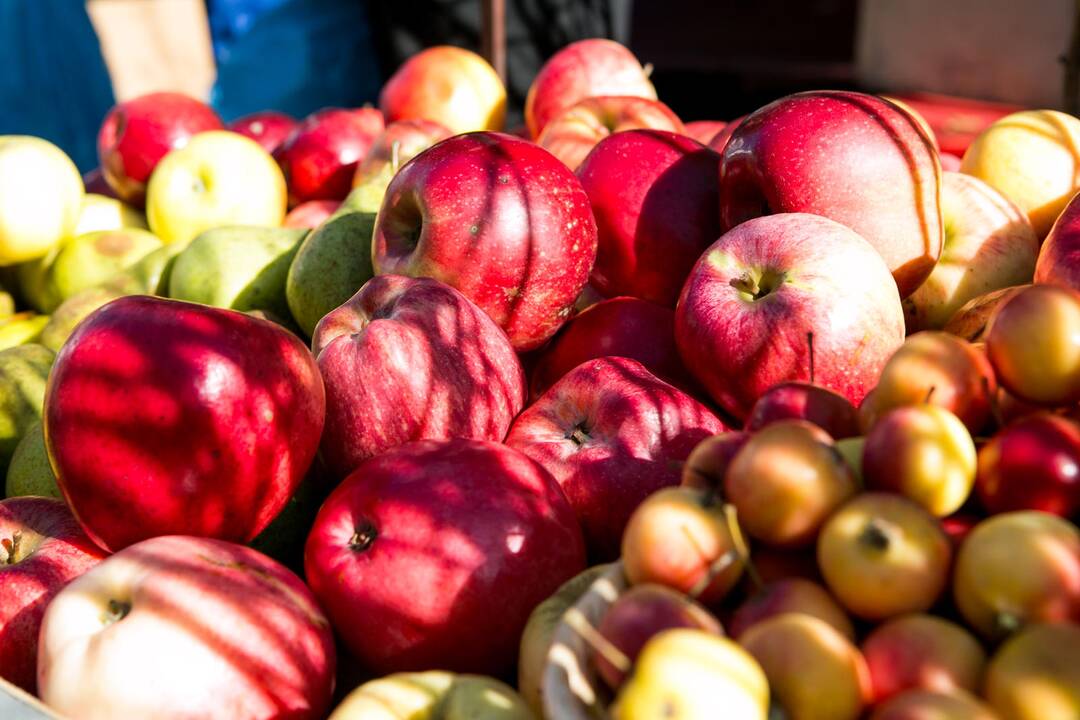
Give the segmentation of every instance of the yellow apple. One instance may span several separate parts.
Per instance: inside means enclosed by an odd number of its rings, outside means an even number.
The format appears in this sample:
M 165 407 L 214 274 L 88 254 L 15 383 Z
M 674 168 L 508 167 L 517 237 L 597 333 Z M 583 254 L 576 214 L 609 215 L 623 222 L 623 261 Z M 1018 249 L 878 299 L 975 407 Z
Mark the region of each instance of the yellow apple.
M 919 689 L 912 689 L 899 694 L 885 702 L 877 705 L 869 720 L 1001 720 L 1001 718 L 979 699 L 964 691 L 955 689 L 945 692 L 941 692 Z
M 1035 625 L 1022 631 L 1003 644 L 991 661 L 987 673 L 984 693 L 991 706 L 1006 720 L 1074 720 L 1080 716 L 1080 626 L 1070 623 Z
M 370 681 L 353 690 L 331 714 L 329 720 L 502 720 L 533 720 L 534 716 L 521 698 L 512 688 L 493 678 L 440 671 L 398 673 Z
M 75 236 L 82 235 L 90 232 L 116 230 L 123 228 L 147 229 L 146 219 L 143 213 L 131 206 L 115 198 L 88 192 L 83 198 L 78 222 L 73 234 Z
M 170 152 L 160 161 L 150 178 L 147 193 L 146 209 L 150 229 L 165 242 L 187 242 L 205 230 L 226 225 L 280 226 L 286 214 L 287 193 L 284 176 L 273 158 L 252 139 L 227 131 L 209 131 L 194 136 L 185 147 Z
M 41 257 L 75 230 L 79 217 L 84 189 L 77 167 L 64 152 L 48 141 L 30 136 L 0 135 L 0 265 L 8 265 Z

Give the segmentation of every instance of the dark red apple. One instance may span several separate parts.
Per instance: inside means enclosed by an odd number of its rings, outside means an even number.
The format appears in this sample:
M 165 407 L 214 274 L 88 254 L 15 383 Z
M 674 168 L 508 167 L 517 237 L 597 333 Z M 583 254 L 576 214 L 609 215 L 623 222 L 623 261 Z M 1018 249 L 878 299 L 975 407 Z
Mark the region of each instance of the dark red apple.
M 992 514 L 1020 510 L 1038 510 L 1070 518 L 1080 512 L 1080 426 L 1068 419 L 1046 412 L 1039 412 L 1022 418 L 1006 426 L 983 445 L 979 452 L 976 481 L 976 491 L 983 506 Z
M 512 671 L 522 631 L 533 608 L 586 566 L 580 528 L 559 486 L 542 467 L 516 451 L 495 443 L 457 439 L 408 443 L 365 462 L 336 489 L 322 506 L 305 546 L 305 575 L 348 649 L 369 669 L 381 675 L 396 671 L 432 669 L 504 675 Z
M 56 357 L 46 390 L 44 420 L 47 447 L 60 489 L 89 536 L 111 552 L 151 536 L 185 534 L 245 542 L 255 537 L 286 505 L 315 456 L 325 417 L 324 389 L 315 360 L 300 340 L 279 326 L 235 311 L 145 296 L 129 296 L 111 302 L 83 320 Z
M 338 200 L 310 200 L 294 207 L 283 220 L 282 227 L 293 228 L 314 228 L 319 226 L 335 212 L 341 204 Z
M 427 148 L 451 136 L 452 131 L 440 123 L 430 120 L 417 118 L 392 122 L 386 125 L 385 129 L 374 141 L 358 167 L 353 180 L 354 187 L 378 178 L 383 185 L 387 184 L 400 167 Z
M 624 527 L 635 508 L 650 494 L 664 487 L 679 484 L 682 463 L 701 440 L 724 430 L 722 422 L 704 405 L 648 372 L 638 361 L 619 357 L 607 357 L 588 361 L 564 376 L 518 417 L 511 428 L 505 442 L 543 465 L 561 485 L 582 523 L 590 556 L 599 562 L 617 558 Z
M 718 492 L 722 487 L 728 468 L 738 453 L 750 438 L 752 433 L 740 431 L 729 431 L 705 438 L 694 448 L 684 462 L 681 475 L 681 486 L 707 491 Z
M 571 315 L 576 298 L 585 285 L 596 255 L 596 227 L 589 201 L 576 176 L 549 153 L 530 142 L 500 133 L 480 132 L 451 137 L 420 154 L 398 172 L 388 187 L 374 231 L 373 256 L 375 273 L 434 277 L 456 288 L 491 316 L 506 332 L 517 351 L 533 350 L 548 340 Z
M 684 123 L 684 134 L 689 137 L 703 144 L 708 145 L 712 139 L 729 124 L 723 121 L 707 120 L 699 120 Z
M 808 421 L 822 428 L 835 440 L 861 435 L 858 411 L 846 398 L 830 390 L 810 383 L 800 382 L 786 382 L 771 387 L 754 403 L 746 423 L 746 430 L 754 431 L 774 422 L 791 419 L 800 419 Z
M 674 307 L 689 272 L 704 250 L 720 236 L 718 197 L 719 155 L 691 138 L 660 130 L 633 130 L 612 134 L 596 145 L 577 172 L 592 205 L 599 235 L 597 258 L 589 281 L 605 296 L 627 295 Z
M 1054 223 L 1041 247 L 1035 270 L 1034 279 L 1036 283 L 1064 285 L 1080 291 L 1080 202 L 1074 196 Z
M 105 117 L 97 138 L 98 155 L 101 168 L 106 180 L 121 200 L 139 206 L 144 203 L 146 186 L 152 172 L 162 157 L 171 150 L 181 148 L 197 133 L 223 128 L 221 120 L 209 106 L 184 94 L 169 92 L 160 92 L 140 96 L 114 106 Z
M 275 111 L 261 111 L 241 117 L 227 124 L 227 129 L 253 139 L 268 152 L 272 154 L 289 136 L 299 124 L 296 119 L 284 113 Z

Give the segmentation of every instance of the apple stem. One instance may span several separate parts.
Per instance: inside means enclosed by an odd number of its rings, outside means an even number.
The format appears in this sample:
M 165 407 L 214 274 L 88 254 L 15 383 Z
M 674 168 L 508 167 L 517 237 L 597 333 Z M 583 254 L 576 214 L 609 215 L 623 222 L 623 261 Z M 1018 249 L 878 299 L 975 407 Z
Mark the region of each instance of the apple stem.
M 929 404 L 933 396 L 936 391 L 936 386 L 931 385 L 928 390 L 924 399 L 923 404 Z
M 749 295 L 754 298 L 757 298 L 760 289 L 758 284 L 750 273 L 745 273 L 739 277 L 731 279 L 729 284 L 737 290 L 741 292 Z
M 11 538 L 4 538 L 0 543 L 6 553 L 4 560 L 4 564 L 11 565 L 15 564 L 20 561 L 19 555 L 22 538 L 22 533 L 19 531 L 15 531 Z
M 580 447 L 587 443 L 591 438 L 585 429 L 580 423 L 573 428 L 570 434 L 566 435 L 566 439 L 573 441 L 577 447 Z
M 807 341 L 809 360 L 809 381 L 812 386 L 815 382 L 814 347 L 813 342 L 814 334 L 812 330 L 807 333 Z
M 578 608 L 572 607 L 564 614 L 564 620 L 587 644 L 620 672 L 625 674 L 630 671 L 632 664 L 630 658 L 606 638 L 595 628 Z
M 738 522 L 736 506 L 729 503 L 724 506 L 725 519 L 736 551 L 741 559 L 748 576 L 757 590 L 762 590 L 765 584 L 752 560 L 749 546 Z
M 654 66 L 651 62 L 647 62 L 643 67 L 643 73 L 647 79 L 651 79 L 651 75 L 653 74 L 654 70 Z
M 400 140 L 394 140 L 391 146 L 391 174 L 396 175 L 400 166 L 400 148 L 401 144 Z

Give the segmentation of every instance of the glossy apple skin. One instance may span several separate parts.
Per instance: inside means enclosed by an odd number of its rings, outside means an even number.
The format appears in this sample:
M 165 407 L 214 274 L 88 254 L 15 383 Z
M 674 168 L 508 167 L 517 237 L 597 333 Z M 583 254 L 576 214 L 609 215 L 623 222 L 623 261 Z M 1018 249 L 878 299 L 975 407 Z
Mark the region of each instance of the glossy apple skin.
M 619 96 L 596 96 L 582 99 L 549 121 L 536 141 L 572 169 L 576 171 L 599 142 L 611 135 L 636 129 L 653 129 L 671 132 L 682 136 L 684 126 L 676 114 L 667 106 L 659 101 L 646 98 Z
M 854 232 L 824 217 L 805 214 L 782 214 L 753 219 L 726 233 L 703 254 L 686 281 L 676 312 L 676 343 L 685 365 L 719 405 L 737 418 L 746 418 L 757 399 L 777 383 L 810 379 L 807 334 L 813 332 L 815 382 L 858 404 L 875 383 L 886 361 L 905 339 L 900 297 L 888 283 L 889 271 L 875 250 Z M 749 281 L 768 292 L 758 299 L 738 286 Z
M 743 115 L 729 122 L 707 142 L 708 146 L 715 151 L 722 154 L 728 143 L 735 131 L 747 116 Z
M 689 137 L 704 145 L 708 145 L 712 139 L 729 124 L 723 121 L 709 120 L 699 120 L 684 123 L 684 134 Z
M 68 583 L 97 564 L 106 554 L 89 540 L 65 503 L 57 499 L 27 496 L 10 498 L 0 501 L 0 677 L 31 693 L 36 692 L 36 675 L 39 628 L 48 603 Z
M 450 138 L 420 154 L 398 172 L 389 185 L 376 224 L 372 245 L 375 273 L 433 277 L 453 286 L 489 314 L 505 330 L 517 352 L 535 349 L 548 340 L 571 315 L 576 298 L 585 285 L 596 255 L 597 235 L 589 200 L 576 176 L 546 151 L 527 141 L 496 133 L 471 133 Z
M 434 279 L 384 275 L 371 279 L 342 306 L 330 312 L 316 326 L 311 343 L 326 387 L 327 420 L 321 443 L 321 456 L 333 474 L 341 479 L 365 460 L 411 440 L 440 440 L 458 437 L 500 442 L 525 403 L 525 374 L 505 335 L 489 317 L 456 290 Z
M 286 505 L 315 456 L 325 417 L 325 392 L 315 359 L 299 339 L 275 324 L 233 311 L 145 296 L 129 296 L 110 303 L 84 320 L 57 356 L 46 388 L 44 422 L 48 452 L 61 491 L 90 538 L 111 552 L 152 536 L 182 533 L 245 542 L 255 537 Z
M 282 227 L 295 228 L 313 228 L 317 227 L 337 210 L 341 203 L 336 200 L 311 200 L 298 205 L 288 212 L 282 223 Z
M 945 693 L 916 689 L 906 691 L 876 706 L 868 720 L 1000 720 L 999 716 L 978 698 L 968 693 L 954 690 Z
M 607 39 L 585 39 L 570 44 L 562 48 L 546 61 L 531 84 L 526 98 L 525 113 L 527 127 L 532 138 L 538 138 L 544 128 L 552 119 L 577 102 L 588 97 L 621 95 L 656 99 L 656 92 L 640 62 L 625 46 Z
M 451 136 L 453 132 L 440 123 L 430 120 L 417 118 L 390 122 L 385 129 L 373 142 L 357 169 L 353 181 L 354 187 L 384 172 L 390 167 L 391 174 L 386 177 L 387 183 L 392 175 L 396 144 L 398 169 L 425 149 Z
M 976 489 L 981 504 L 991 514 L 1020 510 L 1037 510 L 1069 518 L 1080 512 L 1080 429 L 1074 421 L 1046 412 L 1039 412 L 1020 419 L 1000 430 L 979 450 Z
M 310 591 L 299 578 L 279 563 L 248 547 L 213 539 L 174 535 L 148 539 L 112 555 L 64 588 L 48 607 L 42 626 L 38 673 L 42 700 L 63 716 L 101 720 L 120 717 L 159 720 L 181 717 L 198 717 L 213 720 L 267 720 L 285 717 L 308 720 L 326 717 L 334 685 L 336 658 L 332 627 Z M 126 604 L 126 614 L 116 618 L 114 603 Z
M 597 258 L 589 282 L 607 297 L 630 295 L 673 308 L 688 274 L 703 251 L 719 237 L 718 180 L 719 155 L 692 139 L 662 130 L 627 130 L 601 140 L 576 172 L 589 197 L 597 224 L 599 240 Z
M 581 364 L 556 383 L 514 421 L 505 442 L 544 466 L 562 487 L 581 522 L 591 558 L 601 562 L 617 557 L 623 530 L 632 512 L 652 491 L 679 484 L 682 462 L 702 439 L 725 430 L 721 421 L 701 403 L 655 376 L 634 360 L 609 356 Z
M 358 165 L 362 161 L 374 141 L 385 130 L 382 112 L 371 108 L 352 109 L 328 108 L 312 114 L 303 119 L 284 142 L 272 153 L 284 172 L 289 190 L 290 207 L 311 200 L 344 200 L 352 186 L 352 181 Z
M 739 606 L 728 623 L 728 628 L 732 637 L 738 639 L 755 624 L 786 613 L 799 613 L 815 617 L 827 623 L 850 641 L 855 641 L 855 630 L 848 616 L 826 589 L 818 583 L 800 577 L 787 577 L 768 583 Z
M 1080 629 L 1073 623 L 1048 623 L 1035 625 L 1019 632 L 1000 647 L 988 667 L 984 695 L 995 711 L 1008 720 L 1066 720 L 1080 713 Z
M 200 132 L 223 129 L 222 121 L 208 105 L 180 93 L 162 92 L 143 95 L 114 106 L 107 115 L 99 131 L 97 143 L 99 161 L 104 177 L 120 199 L 141 208 L 145 198 L 146 185 L 153 170 L 162 157 L 171 150 L 183 147 L 191 137 Z
M 838 91 L 811 91 L 788 96 L 757 110 L 741 123 L 722 152 L 720 206 L 722 227 L 727 230 L 749 219 L 768 213 L 803 212 L 823 215 L 855 230 L 880 253 L 893 275 L 902 298 L 908 296 L 930 275 L 940 255 L 943 239 L 940 199 L 941 172 L 935 149 L 910 116 L 886 100 L 862 93 Z
M 739 431 L 727 431 L 706 438 L 696 445 L 683 464 L 680 486 L 706 491 L 717 491 L 722 489 L 727 470 L 736 455 L 751 437 L 751 433 Z
M 349 650 L 370 670 L 379 674 L 434 667 L 455 671 L 504 675 L 512 671 L 521 633 L 532 609 L 585 567 L 584 545 L 574 513 L 557 484 L 542 467 L 512 449 L 494 443 L 459 439 L 409 443 L 367 461 L 335 489 L 319 512 L 305 546 L 305 574 Z
M 530 395 L 534 401 L 557 381 L 583 362 L 605 356 L 620 356 L 638 361 L 655 375 L 693 395 L 701 391 L 683 365 L 674 343 L 674 314 L 671 309 L 633 297 L 617 297 L 600 301 L 574 316 L 538 357 L 531 374 Z
M 1080 291 L 1080 204 L 1074 196 L 1055 221 L 1041 247 L 1037 261 L 1034 276 L 1035 282 L 1041 284 L 1063 285 Z
M 835 440 L 858 436 L 861 432 L 858 413 L 854 406 L 844 397 L 823 387 L 803 382 L 784 382 L 769 388 L 754 404 L 746 421 L 745 428 L 749 433 L 781 420 L 805 420 L 823 429 Z
M 269 153 L 273 154 L 277 149 L 300 124 L 296 119 L 282 112 L 268 110 L 250 114 L 234 120 L 226 125 L 226 129 L 246 136 L 256 141 Z

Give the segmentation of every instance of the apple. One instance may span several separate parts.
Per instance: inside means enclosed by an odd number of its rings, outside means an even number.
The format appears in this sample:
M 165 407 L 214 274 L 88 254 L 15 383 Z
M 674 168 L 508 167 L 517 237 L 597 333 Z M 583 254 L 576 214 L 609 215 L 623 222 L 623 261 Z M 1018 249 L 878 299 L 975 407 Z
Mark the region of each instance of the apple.
M 822 574 L 830 590 L 845 608 L 860 618 L 877 621 L 912 612 L 924 612 L 936 602 L 948 580 L 952 553 L 949 541 L 938 520 L 919 505 L 901 496 L 869 491 L 857 496 L 832 515 L 822 528 L 817 542 L 817 557 Z
M 538 464 L 510 448 L 491 442 L 458 439 L 409 443 L 365 461 L 333 491 L 320 510 L 305 546 L 305 574 L 347 648 L 369 669 L 380 674 L 433 667 L 462 672 L 507 673 L 513 669 L 521 633 L 533 608 L 585 567 L 584 543 L 573 511 L 554 479 Z
M 85 192 L 88 194 L 94 194 L 119 200 L 118 196 L 105 179 L 102 169 L 99 166 L 82 175 Z
M 598 254 L 589 282 L 606 297 L 629 295 L 674 308 L 685 280 L 701 253 L 720 236 L 717 199 L 719 155 L 691 139 L 664 130 L 628 130 L 615 133 L 601 140 L 576 171 L 591 202 L 598 229 Z M 556 127 L 552 122 L 545 135 Z
M 1017 292 L 999 305 L 992 318 L 986 341 L 986 353 L 1002 386 L 1020 399 L 1042 405 L 1062 405 L 1080 401 L 1080 292 L 1066 287 L 1046 285 L 1036 285 Z
M 106 116 L 97 136 L 97 147 L 100 166 L 105 179 L 120 199 L 138 207 L 142 206 L 150 177 L 160 160 L 170 151 L 182 148 L 198 133 L 223 129 L 222 121 L 208 105 L 184 94 L 172 92 L 156 92 L 132 98 L 113 107 Z
M 751 432 L 756 431 L 770 424 L 785 420 L 804 420 L 819 427 L 835 440 L 845 439 L 857 436 L 861 433 L 858 411 L 846 398 L 828 389 L 807 382 L 784 382 L 773 386 L 764 392 L 753 405 L 745 424 L 745 429 Z
M 10 497 L 0 502 L 0 631 L 0 677 L 31 693 L 35 693 L 39 627 L 47 605 L 66 584 L 97 564 L 106 555 L 88 539 L 66 505 L 56 498 L 32 497 Z
M 728 142 L 735 131 L 747 116 L 743 115 L 729 122 L 707 142 L 708 146 L 715 151 L 722 154 Z
M 1072 623 L 1038 624 L 1023 630 L 1003 644 L 992 658 L 986 674 L 985 697 L 996 712 L 1009 720 L 1066 720 L 1080 714 L 1080 627 Z
M 765 620 L 753 626 L 740 636 L 738 643 L 760 663 L 768 681 L 774 708 L 793 720 L 811 720 L 817 718 L 836 720 L 858 720 L 870 697 L 870 678 L 866 663 L 858 648 L 829 624 L 812 616 L 795 613 L 787 613 Z
M 618 43 L 607 39 L 593 38 L 571 43 L 563 47 L 545 62 L 529 87 L 525 105 L 525 119 L 531 138 L 538 138 L 548 123 L 568 108 L 585 98 L 601 96 L 630 96 L 656 100 L 656 90 L 648 79 L 649 71 L 644 68 L 630 50 Z
M 963 155 L 960 171 L 981 179 L 1011 200 L 1026 213 L 1039 239 L 1046 236 L 1055 220 L 1080 187 L 1080 160 L 1077 156 L 1077 148 L 1080 144 L 1080 120 L 1068 114 L 1052 110 L 1026 110 L 1003 117 L 992 124 L 975 139 Z
M 0 135 L 0 265 L 9 265 L 42 257 L 74 232 L 79 220 L 84 193 L 83 185 L 76 166 L 60 148 L 41 138 L 16 135 Z
M 286 189 L 284 177 L 271 156 L 251 139 L 226 131 L 211 131 L 194 136 L 182 149 L 171 152 L 159 162 L 147 188 L 146 209 L 150 230 L 166 243 L 186 243 L 205 230 L 226 225 L 244 225 L 281 226 L 286 210 Z
M 288 187 L 290 207 L 307 201 L 319 199 L 342 201 L 348 195 L 358 164 L 365 156 L 375 140 L 384 130 L 383 114 L 372 108 L 355 109 L 325 108 L 304 118 L 286 140 L 278 146 L 273 155 L 282 168 Z
M 83 197 L 78 221 L 70 236 L 75 237 L 91 232 L 128 228 L 147 229 L 146 216 L 135 208 L 113 197 L 87 192 Z
M 650 129 L 668 131 L 681 137 L 684 129 L 682 122 L 669 107 L 657 100 L 632 96 L 611 96 L 605 95 L 584 98 L 550 119 L 536 140 L 537 144 L 546 149 L 573 170 L 578 170 L 592 149 L 602 140 L 614 134 L 635 129 Z
M 859 491 L 850 468 L 836 450 L 831 437 L 817 426 L 802 420 L 784 420 L 769 425 L 753 434 L 732 460 L 724 478 L 723 497 L 736 508 L 740 524 L 748 535 L 766 545 L 784 547 L 799 547 L 813 544 L 820 527 L 835 510 Z
M 179 532 L 246 542 L 255 537 L 287 503 L 315 456 L 324 420 L 324 390 L 315 361 L 300 340 L 277 325 L 233 311 L 144 296 L 130 296 L 115 300 L 83 320 L 58 354 L 46 387 L 44 423 L 48 449 L 61 491 L 91 539 L 112 552 L 146 538 Z
M 388 121 L 423 119 L 440 123 L 456 134 L 478 131 L 497 131 L 503 128 L 506 106 L 506 89 L 493 68 L 480 55 L 462 48 L 444 45 L 427 48 L 413 55 L 398 68 L 382 88 L 379 99 L 379 106 Z
M 331 626 L 304 583 L 283 566 L 252 549 L 219 540 L 174 535 L 148 539 L 114 554 L 69 584 L 51 602 L 42 621 L 37 671 L 41 699 L 58 714 L 90 720 L 121 717 L 153 719 L 183 717 L 246 719 L 289 717 L 312 720 L 324 717 L 332 697 L 336 660 Z
M 941 407 L 929 403 L 896 408 L 883 415 L 867 433 L 862 458 L 861 471 L 868 488 L 902 494 L 918 503 L 938 517 L 950 515 L 958 510 L 968 499 L 975 481 L 977 461 L 975 444 L 968 430 L 956 415 Z
M 848 616 L 826 589 L 816 582 L 801 577 L 785 577 L 765 584 L 737 608 L 728 624 L 731 636 L 740 639 L 745 632 L 760 622 L 789 613 L 796 613 L 814 617 L 830 625 L 842 636 L 853 642 L 855 638 L 855 630 Z
M 534 720 L 534 715 L 518 693 L 501 681 L 487 677 L 434 670 L 414 673 L 398 673 L 368 681 L 351 691 L 334 710 L 328 720 L 399 720 L 403 718 L 422 720 Z
M 1075 517 L 1080 510 L 1080 429 L 1074 421 L 1046 412 L 1038 412 L 1006 425 L 979 449 L 976 488 L 981 505 L 992 514 L 1021 510 L 1037 510 L 1065 517 Z
M 689 137 L 707 146 L 713 138 L 729 124 L 727 122 L 714 120 L 698 120 L 684 123 L 684 134 Z
M 282 223 L 282 227 L 291 228 L 306 228 L 315 229 L 334 214 L 342 203 L 336 200 L 311 200 L 299 204 L 287 213 Z
M 706 438 L 697 444 L 688 456 L 683 464 L 680 485 L 683 487 L 716 492 L 720 491 L 729 466 L 737 454 L 750 438 L 751 433 L 739 431 L 726 431 Z
M 372 256 L 376 273 L 434 277 L 454 287 L 484 310 L 506 331 L 516 351 L 534 350 L 548 340 L 573 312 L 573 304 L 586 282 L 597 252 L 596 228 L 588 198 L 575 175 L 548 153 L 530 142 L 502 134 L 476 133 L 452 137 L 426 150 L 401 169 L 390 183 L 374 231 Z
M 282 144 L 299 125 L 298 121 L 289 115 L 276 111 L 260 111 L 243 116 L 232 121 L 226 125 L 226 129 L 248 137 L 260 144 L 267 152 L 273 154 L 278 147 Z
M 1080 291 L 1080 272 L 1077 268 L 1080 263 L 1080 204 L 1074 196 L 1055 221 L 1039 251 L 1034 273 L 1034 282 L 1041 284 L 1063 285 Z
M 1025 284 L 995 290 L 979 296 L 969 301 L 954 313 L 943 327 L 944 331 L 962 338 L 972 343 L 985 341 L 986 334 L 989 328 L 989 321 L 997 306 L 1017 292 L 1031 285 Z
M 878 253 L 855 232 L 827 218 L 793 212 L 757 218 L 728 231 L 701 256 L 686 282 L 676 312 L 676 344 L 688 369 L 725 411 L 744 419 L 760 396 L 777 383 L 810 378 L 810 351 L 806 338 L 813 332 L 814 382 L 839 393 L 853 404 L 858 404 L 876 381 L 886 361 L 904 340 L 904 325 L 899 295 L 888 285 L 889 272 Z
M 369 184 L 375 184 L 380 188 L 379 199 L 392 178 L 403 165 L 429 147 L 453 135 L 452 131 L 440 123 L 422 118 L 415 118 L 388 123 L 384 130 L 374 141 L 358 167 L 353 179 L 353 187 Z M 377 204 L 371 210 L 378 211 Z
M 862 461 L 866 438 L 862 436 L 855 437 L 843 438 L 835 442 L 836 449 L 851 469 L 856 481 L 860 486 L 864 486 L 865 482 L 863 474 Z
M 909 689 L 920 689 L 945 693 L 957 690 L 967 691 L 974 694 L 979 692 L 986 663 L 986 654 L 978 640 L 960 625 L 932 615 L 913 614 L 895 618 L 878 626 L 866 637 L 861 646 L 871 677 L 874 703 L 880 703 Z
M 600 301 L 574 316 L 540 353 L 531 373 L 531 397 L 535 400 L 566 374 L 584 362 L 606 356 L 619 356 L 636 360 L 658 377 L 691 394 L 697 394 L 697 387 L 682 364 L 674 340 L 674 314 L 671 309 L 634 297 L 617 297 Z
M 965 692 L 954 690 L 946 693 L 915 689 L 903 692 L 876 706 L 868 720 L 1000 720 L 998 715 L 979 699 Z
M 960 172 L 962 165 L 962 158 L 959 156 L 949 152 L 939 152 L 939 158 L 943 172 Z
M 1039 511 L 1016 511 L 997 515 L 983 521 L 970 532 L 958 551 L 953 579 L 953 592 L 956 606 L 969 625 L 986 638 L 997 640 L 1028 624 L 1041 622 L 1080 621 L 1080 531 L 1067 520 Z
M 616 558 L 623 530 L 634 509 L 655 490 L 680 483 L 681 463 L 701 440 L 726 428 L 707 407 L 655 376 L 634 360 L 618 357 L 606 357 L 585 362 L 559 380 L 514 421 L 504 442 L 543 465 L 561 486 L 581 522 L 590 556 L 599 562 Z
M 7 467 L 20 440 L 34 424 L 41 420 L 47 383 L 55 357 L 54 352 L 38 343 L 26 342 L 0 350 L 0 467 Z M 0 333 L 7 329 L 8 325 L 2 325 Z
M 845 225 L 866 239 L 880 254 L 895 279 L 901 298 L 912 294 L 932 272 L 941 252 L 943 235 L 940 195 L 941 171 L 934 146 L 901 109 L 877 96 L 845 91 L 811 91 L 784 97 L 754 112 L 737 127 L 722 153 L 720 207 L 722 228 L 729 229 L 764 214 L 799 212 L 821 215 Z M 837 271 L 849 280 L 848 273 Z
M 965 303 L 988 292 L 1030 282 L 1039 252 L 1039 240 L 1025 215 L 1010 201 L 978 178 L 956 172 L 944 172 L 942 178 L 941 203 L 944 226 L 943 246 L 939 261 L 927 279 L 904 302 L 908 331 L 942 328 Z
M 505 335 L 487 315 L 456 290 L 434 279 L 383 275 L 371 279 L 345 304 L 323 317 L 314 330 L 312 345 L 326 389 L 327 420 L 321 443 L 321 456 L 332 474 L 342 478 L 367 459 L 411 440 L 442 440 L 454 437 L 501 441 L 525 403 L 525 380 L 521 365 Z

